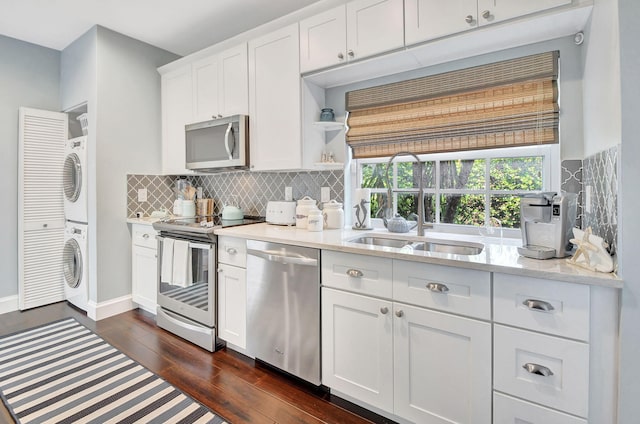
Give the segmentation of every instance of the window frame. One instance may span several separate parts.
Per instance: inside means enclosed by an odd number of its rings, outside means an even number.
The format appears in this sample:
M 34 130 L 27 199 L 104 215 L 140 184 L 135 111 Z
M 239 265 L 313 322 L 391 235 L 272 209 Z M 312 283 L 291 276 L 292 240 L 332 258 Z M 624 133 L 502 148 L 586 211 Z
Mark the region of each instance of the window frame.
M 529 156 L 542 156 L 542 191 L 551 191 L 560 192 L 561 183 L 560 178 L 561 165 L 560 160 L 560 144 L 548 145 L 515 147 L 454 152 L 417 155 L 422 162 L 435 161 L 435 188 L 424 188 L 425 194 L 435 195 L 436 201 L 436 221 L 433 225 L 436 231 L 478 235 L 480 227 L 469 225 L 440 223 L 440 194 L 481 194 L 485 196 L 484 208 L 485 224 L 489 221 L 491 195 L 526 193 L 528 191 L 510 190 L 490 190 L 490 180 L 489 176 L 491 159 L 500 158 L 513 158 Z M 485 160 L 485 189 L 440 189 L 440 162 L 450 160 L 467 160 L 470 159 L 480 159 Z M 360 187 L 362 182 L 362 165 L 367 164 L 387 164 L 389 157 L 352 160 L 355 166 L 351 166 L 351 194 L 355 193 L 355 189 Z M 397 162 L 416 162 L 411 155 L 397 157 L 394 161 L 394 165 L 390 176 L 392 183 L 392 189 L 397 189 Z M 521 229 L 504 228 L 501 233 L 503 237 L 517 238 L 521 237 Z M 372 223 L 374 227 L 383 227 L 382 219 L 372 217 Z M 396 212 L 398 192 L 393 192 L 394 213 Z M 388 189 L 371 189 L 372 194 L 382 192 L 386 193 Z M 406 193 L 419 192 L 418 188 L 413 189 L 407 189 Z

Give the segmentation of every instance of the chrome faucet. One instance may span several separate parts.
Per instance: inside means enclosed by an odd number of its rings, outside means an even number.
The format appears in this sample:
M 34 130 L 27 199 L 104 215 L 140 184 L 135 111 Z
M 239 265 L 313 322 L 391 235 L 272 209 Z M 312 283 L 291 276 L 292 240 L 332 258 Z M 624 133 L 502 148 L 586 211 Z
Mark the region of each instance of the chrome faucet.
M 418 212 L 417 235 L 420 236 L 424 236 L 424 199 L 423 176 L 424 171 L 422 162 L 414 153 L 408 152 L 399 152 L 391 156 L 386 166 L 386 174 L 385 174 L 388 191 L 387 202 L 387 214 L 392 215 L 394 210 L 392 202 L 393 202 L 392 190 L 389 175 L 389 170 L 393 161 L 397 156 L 406 155 L 412 156 L 418 162 L 420 170 L 418 206 Z M 387 218 L 391 218 L 391 216 L 387 216 Z

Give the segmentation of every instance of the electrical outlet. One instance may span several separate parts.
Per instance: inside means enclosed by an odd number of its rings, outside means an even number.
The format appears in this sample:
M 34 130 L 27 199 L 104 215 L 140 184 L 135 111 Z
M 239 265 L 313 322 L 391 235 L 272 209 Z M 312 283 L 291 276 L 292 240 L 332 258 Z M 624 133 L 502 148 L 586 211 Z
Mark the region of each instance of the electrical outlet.
M 285 187 L 285 201 L 291 201 L 293 200 L 292 191 L 292 187 Z
M 321 187 L 321 191 L 320 202 L 322 203 L 329 202 L 330 198 L 330 188 L 328 187 Z
M 585 188 L 585 194 L 584 205 L 585 213 L 591 213 L 592 205 L 593 186 L 589 185 L 588 184 Z
M 138 193 L 137 198 L 138 202 L 146 202 L 147 200 L 147 189 L 145 188 L 140 188 L 142 189 L 138 189 Z

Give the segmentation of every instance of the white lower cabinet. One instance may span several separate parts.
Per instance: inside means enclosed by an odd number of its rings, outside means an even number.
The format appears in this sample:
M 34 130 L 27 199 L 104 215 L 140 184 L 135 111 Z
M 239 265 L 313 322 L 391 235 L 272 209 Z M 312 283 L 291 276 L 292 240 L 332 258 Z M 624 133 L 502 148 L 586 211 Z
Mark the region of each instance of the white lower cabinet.
M 155 314 L 157 305 L 157 283 L 158 269 L 156 233 L 151 226 L 142 224 L 132 224 L 132 300 L 141 308 Z
M 218 337 L 242 351 L 246 348 L 247 287 L 246 282 L 246 240 L 221 235 L 218 239 L 218 293 L 217 297 Z
M 408 262 L 332 252 L 323 252 L 322 325 L 322 383 L 336 392 L 368 405 L 381 412 L 416 423 L 435 424 L 454 423 L 487 424 L 491 422 L 492 370 L 491 347 L 492 349 L 491 323 L 418 306 L 425 300 L 418 296 L 412 304 L 395 301 L 395 286 L 404 284 L 405 272 L 396 272 L 396 267 L 406 268 Z M 427 279 L 429 271 L 439 271 L 435 277 L 444 285 L 462 281 L 451 267 L 451 279 L 444 273 L 446 267 L 435 268 L 426 264 L 419 264 Z M 475 296 L 491 296 L 489 292 Z M 418 268 L 410 271 L 420 273 Z
M 393 317 L 394 323 L 394 414 L 418 423 L 433 424 L 458 423 L 491 423 L 491 324 L 480 321 L 398 303 L 394 303 Z
M 392 302 L 328 288 L 322 288 L 322 382 L 326 386 L 388 412 L 393 412 L 393 341 Z
M 538 405 L 534 404 L 499 393 L 494 393 L 493 404 L 493 423 L 498 424 L 587 424 L 586 420 L 557 411 Z

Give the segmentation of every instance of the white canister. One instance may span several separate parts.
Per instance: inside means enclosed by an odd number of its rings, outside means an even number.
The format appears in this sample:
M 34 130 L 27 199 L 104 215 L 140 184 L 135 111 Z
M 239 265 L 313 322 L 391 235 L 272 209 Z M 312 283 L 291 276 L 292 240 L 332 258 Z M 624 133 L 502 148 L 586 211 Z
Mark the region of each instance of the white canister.
M 318 232 L 323 230 L 323 216 L 322 211 L 316 208 L 308 209 L 308 215 L 307 230 L 310 231 Z
M 173 210 L 173 215 L 178 216 L 182 216 L 183 210 L 183 200 L 181 199 L 177 199 L 174 201 Z
M 305 197 L 297 201 L 296 212 L 296 227 L 303 229 L 307 228 L 307 221 L 308 213 L 310 209 L 317 209 L 316 201 L 308 196 Z
M 329 229 L 342 229 L 344 226 L 344 213 L 342 207 L 342 203 L 340 203 L 335 200 L 332 200 L 323 204 L 324 228 Z
M 183 200 L 182 203 L 182 216 L 187 217 L 194 217 L 196 212 L 195 202 L 192 200 Z

